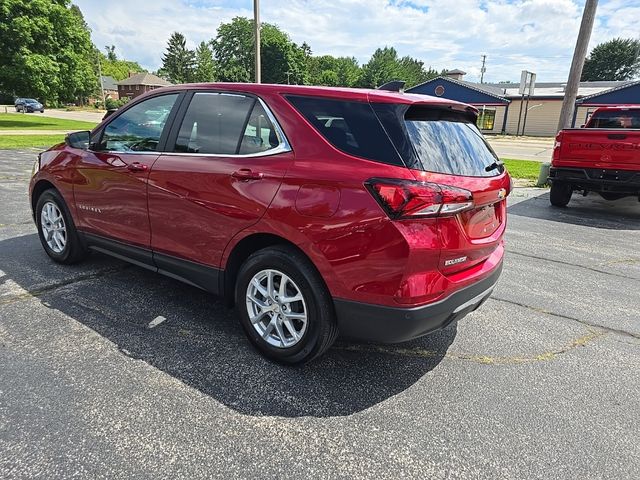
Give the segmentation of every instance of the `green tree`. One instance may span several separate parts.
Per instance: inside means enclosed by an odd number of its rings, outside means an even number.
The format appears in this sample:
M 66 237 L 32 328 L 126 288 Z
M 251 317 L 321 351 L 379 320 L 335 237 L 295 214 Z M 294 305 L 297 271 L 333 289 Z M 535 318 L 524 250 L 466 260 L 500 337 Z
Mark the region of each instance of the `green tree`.
M 196 50 L 195 55 L 196 65 L 193 80 L 195 82 L 213 82 L 215 79 L 215 65 L 212 51 L 209 44 L 203 41 L 199 45 Z
M 628 80 L 634 78 L 640 71 L 640 40 L 636 39 L 629 39 L 615 38 L 615 39 L 602 43 L 593 48 L 589 56 L 585 61 L 581 79 L 583 81 L 601 81 Z
M 105 46 L 106 56 L 106 57 L 109 61 L 114 62 L 118 60 L 115 51 L 115 45 L 110 45 L 112 46 Z
M 425 69 L 423 62 L 408 56 L 399 58 L 396 50 L 392 47 L 385 47 L 376 50 L 367 64 L 362 67 L 362 74 L 359 82 L 360 86 L 371 88 L 375 88 L 393 80 L 402 80 L 406 82 L 406 88 L 411 87 L 438 76 L 437 71 L 431 68 Z
M 439 75 L 437 71 L 431 68 L 425 69 L 424 62 L 413 58 L 409 56 L 405 56 L 399 60 L 399 71 L 400 79 L 405 81 L 407 88 L 423 83 L 433 78 L 435 78 Z
M 169 39 L 167 49 L 162 59 L 163 64 L 161 69 L 167 77 L 172 83 L 187 83 L 192 81 L 195 73 L 195 52 L 191 50 L 187 49 L 185 36 L 178 32 L 174 32 Z
M 109 55 L 106 56 L 100 52 L 97 53 L 101 63 L 102 76 L 111 76 L 117 81 L 122 80 L 128 77 L 130 73 L 137 73 L 143 72 L 147 71 L 136 62 L 118 59 L 112 60 L 109 59 Z
M 373 54 L 371 58 L 362 68 L 362 75 L 360 81 L 360 86 L 371 88 L 375 88 L 382 85 L 387 82 L 394 80 L 402 80 L 401 75 L 399 61 L 397 51 L 392 47 L 386 47 L 382 48 L 378 48 Z
M 247 82 L 254 80 L 254 48 L 253 21 L 243 17 L 235 17 L 231 22 L 221 24 L 217 31 L 217 35 L 213 43 L 213 49 L 217 67 L 218 78 L 223 81 Z M 306 78 L 305 57 L 305 51 L 291 40 L 287 34 L 274 25 L 266 23 L 261 23 L 261 49 L 262 81 L 266 83 L 304 83 Z
M 307 63 L 308 77 L 309 83 L 316 85 L 339 86 L 350 87 L 357 86 L 361 75 L 361 70 L 355 57 L 334 57 L 330 55 L 322 55 L 308 58 Z
M 218 27 L 216 39 L 213 42 L 213 49 L 218 71 L 218 78 L 223 81 L 248 82 L 252 80 L 254 75 L 253 72 L 254 64 L 253 53 L 254 43 L 252 27 L 252 22 L 248 19 L 244 17 L 234 17 L 230 23 L 223 23 Z
M 23 96 L 35 97 L 50 105 L 66 102 L 83 101 L 95 92 L 98 84 L 96 72 L 96 61 L 88 27 L 78 7 L 71 4 L 69 0 L 1 0 L 0 5 L 0 90 Z

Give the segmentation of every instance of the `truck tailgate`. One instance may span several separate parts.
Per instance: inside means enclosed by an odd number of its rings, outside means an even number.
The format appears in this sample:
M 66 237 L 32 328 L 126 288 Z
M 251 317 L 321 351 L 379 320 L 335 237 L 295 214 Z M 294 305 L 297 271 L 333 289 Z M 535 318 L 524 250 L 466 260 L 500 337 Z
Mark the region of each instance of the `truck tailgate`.
M 562 167 L 593 168 L 612 170 L 640 170 L 640 129 L 605 129 L 583 128 L 581 129 L 569 129 L 563 130 L 556 140 L 560 145 L 555 148 L 553 158 L 553 167 Z

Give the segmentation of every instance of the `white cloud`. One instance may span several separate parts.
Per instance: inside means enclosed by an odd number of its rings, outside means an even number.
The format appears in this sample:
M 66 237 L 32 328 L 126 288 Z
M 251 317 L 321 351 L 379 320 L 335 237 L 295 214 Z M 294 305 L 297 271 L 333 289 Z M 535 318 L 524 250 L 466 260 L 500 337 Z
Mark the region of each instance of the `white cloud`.
M 522 69 L 536 71 L 539 81 L 561 81 L 566 79 L 583 8 L 583 1 L 564 0 L 343 0 L 261 0 L 263 21 L 279 24 L 297 43 L 308 42 L 316 54 L 351 55 L 364 63 L 376 48 L 387 45 L 396 47 L 401 55 L 413 55 L 436 69 L 459 68 L 468 72 L 467 79 L 474 80 L 479 76 L 480 55 L 487 54 L 487 81 L 517 80 Z M 129 0 L 76 0 L 93 31 L 94 42 L 100 47 L 114 44 L 122 57 L 138 61 L 147 68 L 154 69 L 160 65 L 167 39 L 174 30 L 184 33 L 193 48 L 197 42 L 214 37 L 218 25 L 236 16 L 252 16 L 252 0 L 159 0 L 140 2 Z M 640 5 L 637 0 L 610 0 L 600 3 L 590 46 L 617 36 L 637 37 L 640 20 Z

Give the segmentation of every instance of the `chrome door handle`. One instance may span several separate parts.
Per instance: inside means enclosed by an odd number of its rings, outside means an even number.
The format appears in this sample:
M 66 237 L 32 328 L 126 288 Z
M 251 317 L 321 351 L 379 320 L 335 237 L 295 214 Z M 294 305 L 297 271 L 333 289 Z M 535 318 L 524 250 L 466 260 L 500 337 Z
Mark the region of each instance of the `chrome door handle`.
M 240 169 L 232 173 L 232 177 L 242 180 L 259 180 L 264 177 L 264 173 L 254 172 L 249 169 Z
M 132 163 L 127 165 L 127 169 L 131 171 L 146 171 L 148 168 L 148 166 L 139 162 L 134 162 Z

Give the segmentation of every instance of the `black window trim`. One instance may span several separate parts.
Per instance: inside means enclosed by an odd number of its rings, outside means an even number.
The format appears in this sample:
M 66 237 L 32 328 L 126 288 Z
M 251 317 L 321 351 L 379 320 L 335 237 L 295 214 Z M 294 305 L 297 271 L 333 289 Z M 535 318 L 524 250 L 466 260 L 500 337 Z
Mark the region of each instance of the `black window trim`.
M 195 89 L 187 91 L 179 110 L 168 134 L 162 155 L 167 156 L 186 156 L 220 158 L 246 158 L 265 157 L 290 152 L 293 150 L 282 128 L 271 110 L 261 97 L 248 92 L 229 90 L 207 89 Z M 249 111 L 247 122 L 254 107 L 257 101 L 261 105 L 268 117 L 274 127 L 276 135 L 278 139 L 278 146 L 272 148 L 264 151 L 248 154 L 225 154 L 203 153 L 177 152 L 173 151 L 184 119 L 189 106 L 193 98 L 198 93 L 242 96 L 254 99 L 254 103 Z
M 108 121 L 100 126 L 92 132 L 91 136 L 90 151 L 97 153 L 104 153 L 140 155 L 158 155 L 164 152 L 168 136 L 177 114 L 184 102 L 186 92 L 178 90 L 169 90 L 153 95 L 139 97 L 139 100 L 129 103 L 118 111 L 108 117 Z M 137 105 L 145 101 L 164 96 L 177 94 L 178 95 L 164 125 L 158 144 L 158 148 L 153 151 L 129 151 L 101 150 L 93 148 L 98 145 L 101 145 L 105 129 L 120 116 Z

